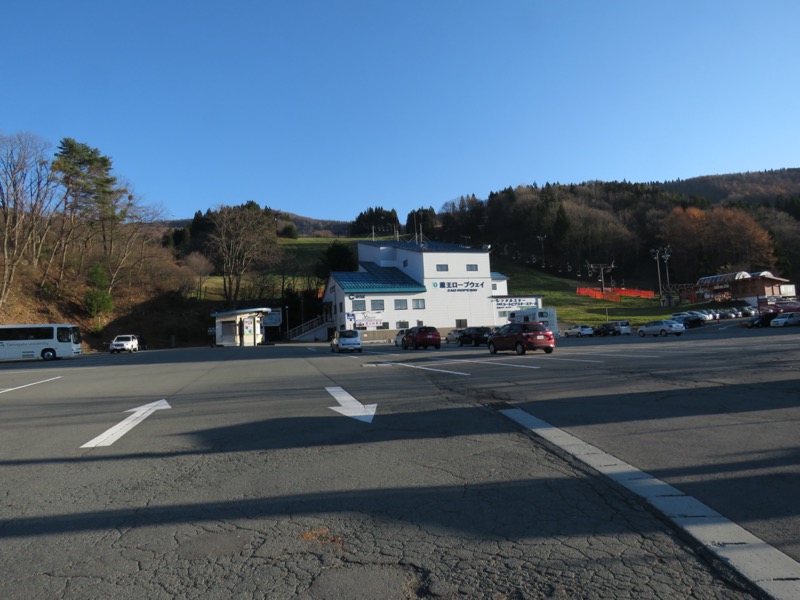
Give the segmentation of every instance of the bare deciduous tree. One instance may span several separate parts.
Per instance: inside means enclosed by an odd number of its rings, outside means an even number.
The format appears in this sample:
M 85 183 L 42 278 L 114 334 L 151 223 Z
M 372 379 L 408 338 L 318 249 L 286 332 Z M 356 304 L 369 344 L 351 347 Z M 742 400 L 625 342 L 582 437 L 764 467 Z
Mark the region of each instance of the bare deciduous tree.
M 31 258 L 34 263 L 39 259 L 51 221 L 54 198 L 55 182 L 46 153 L 48 148 L 46 143 L 32 135 L 22 133 L 12 136 L 0 136 L 0 243 L 2 247 L 0 251 L 0 270 L 0 308 L 6 302 L 19 266 L 24 259 Z
M 216 228 L 210 239 L 210 246 L 217 269 L 223 277 L 223 294 L 228 305 L 234 307 L 239 302 L 243 276 L 251 270 L 264 267 L 275 260 L 278 254 L 278 250 L 274 226 L 274 218 L 255 203 L 251 201 L 244 205 L 235 207 L 223 206 L 214 212 L 210 217 Z

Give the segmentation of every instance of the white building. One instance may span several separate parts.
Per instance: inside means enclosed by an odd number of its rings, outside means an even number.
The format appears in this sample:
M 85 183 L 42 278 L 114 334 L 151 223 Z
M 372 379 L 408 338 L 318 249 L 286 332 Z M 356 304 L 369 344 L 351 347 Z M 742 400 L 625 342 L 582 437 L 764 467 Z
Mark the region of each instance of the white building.
M 359 271 L 355 272 L 335 272 L 331 274 L 324 296 L 326 315 L 335 330 L 355 328 L 368 331 L 397 330 L 419 325 L 436 326 L 439 330 L 472 326 L 494 326 L 508 323 L 508 313 L 516 309 L 541 307 L 541 296 L 508 297 L 506 276 L 490 271 L 490 251 L 441 242 L 375 241 L 358 242 Z
M 214 313 L 210 315 L 215 318 L 214 339 L 211 345 L 222 346 L 256 346 L 262 344 L 264 340 L 263 332 L 265 316 L 271 312 L 271 308 L 253 308 L 249 309 L 235 310 Z

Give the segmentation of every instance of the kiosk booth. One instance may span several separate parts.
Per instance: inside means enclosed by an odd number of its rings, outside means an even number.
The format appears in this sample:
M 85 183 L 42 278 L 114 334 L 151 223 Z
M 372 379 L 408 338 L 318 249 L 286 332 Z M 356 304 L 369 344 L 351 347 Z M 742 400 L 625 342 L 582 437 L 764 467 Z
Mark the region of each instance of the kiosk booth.
M 212 342 L 212 346 L 256 346 L 262 344 L 264 340 L 264 317 L 271 312 L 271 308 L 252 308 L 213 313 L 210 315 L 215 318 L 215 338 Z

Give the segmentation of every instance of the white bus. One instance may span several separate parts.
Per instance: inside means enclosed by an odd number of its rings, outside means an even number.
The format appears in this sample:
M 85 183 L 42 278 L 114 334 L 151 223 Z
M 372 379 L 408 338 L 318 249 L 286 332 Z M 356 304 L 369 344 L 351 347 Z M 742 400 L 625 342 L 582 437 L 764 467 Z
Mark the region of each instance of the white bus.
M 30 324 L 26 325 L 0 325 L 0 359 L 42 359 L 47 361 L 59 358 L 69 358 L 82 354 L 81 337 L 78 326 L 69 324 Z

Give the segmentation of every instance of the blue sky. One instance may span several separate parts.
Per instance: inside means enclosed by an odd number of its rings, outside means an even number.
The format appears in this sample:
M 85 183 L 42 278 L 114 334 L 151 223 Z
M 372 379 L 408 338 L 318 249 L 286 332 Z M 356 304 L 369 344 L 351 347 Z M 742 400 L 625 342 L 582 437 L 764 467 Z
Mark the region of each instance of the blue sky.
M 800 167 L 800 34 L 800 3 L 793 0 L 603 0 L 400 0 L 184 0 L 30 0 L 2 3 L 3 92 L 0 96 L 0 133 L 32 132 L 55 145 L 67 136 L 101 150 L 144 203 L 163 209 L 164 218 L 191 218 L 196 211 L 254 200 L 261 206 L 321 219 L 351 220 L 370 207 L 396 208 L 402 222 L 411 209 L 433 207 L 472 193 L 482 199 L 504 187 L 539 183 L 578 183 L 590 180 L 664 181 L 701 175 Z

